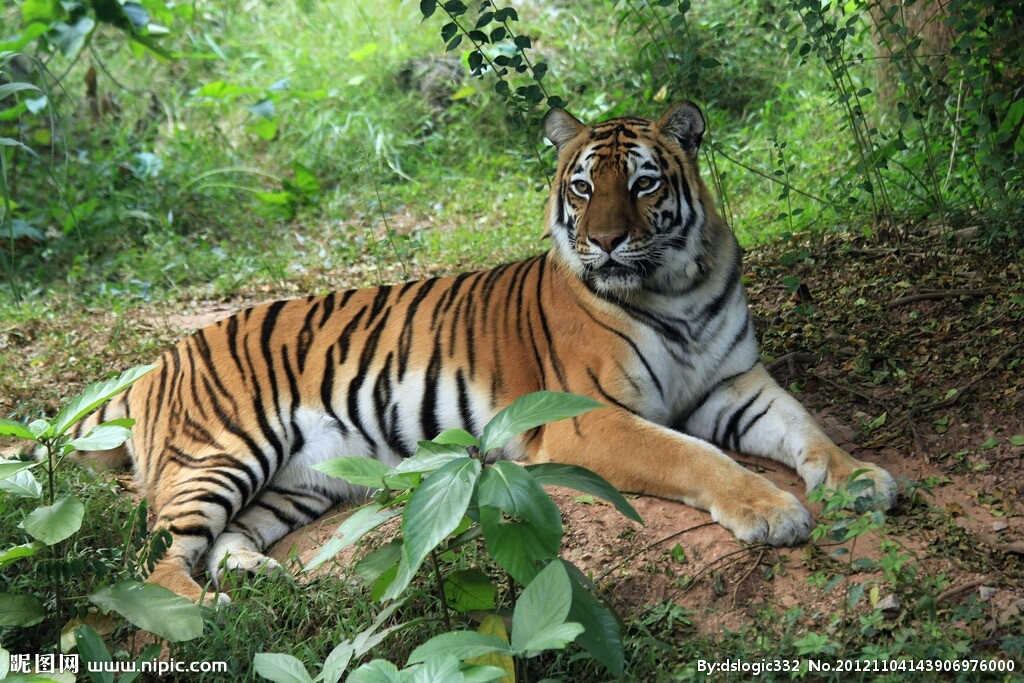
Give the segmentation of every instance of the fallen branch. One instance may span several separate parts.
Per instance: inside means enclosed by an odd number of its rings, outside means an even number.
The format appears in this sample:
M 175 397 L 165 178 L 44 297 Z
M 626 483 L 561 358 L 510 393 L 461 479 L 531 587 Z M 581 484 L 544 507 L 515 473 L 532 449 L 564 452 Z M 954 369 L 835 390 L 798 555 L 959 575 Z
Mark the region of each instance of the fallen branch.
M 887 303 L 885 308 L 890 309 L 909 304 L 927 300 L 938 300 L 949 298 L 965 296 L 970 297 L 984 296 L 994 293 L 990 287 L 985 289 L 969 290 L 964 289 L 946 290 L 938 290 L 923 292 L 898 298 Z
M 936 605 L 949 600 L 958 596 L 992 581 L 991 577 L 983 577 L 966 583 L 960 586 L 948 589 L 934 598 L 934 601 Z
M 767 369 L 770 374 L 784 367 L 789 367 L 791 374 L 796 374 L 796 365 L 807 365 L 816 364 L 819 358 L 817 354 L 794 352 L 789 352 L 767 365 Z

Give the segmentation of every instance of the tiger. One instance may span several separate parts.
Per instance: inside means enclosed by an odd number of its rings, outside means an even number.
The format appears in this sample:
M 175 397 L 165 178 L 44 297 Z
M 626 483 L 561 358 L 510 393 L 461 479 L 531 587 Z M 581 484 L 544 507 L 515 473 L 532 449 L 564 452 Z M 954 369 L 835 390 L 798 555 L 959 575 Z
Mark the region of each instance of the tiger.
M 724 449 L 774 459 L 797 471 L 808 487 L 838 487 L 857 475 L 871 480 L 865 491 L 887 510 L 898 497 L 894 477 L 877 465 L 859 461 L 833 443 L 796 399 L 775 382 L 762 364 L 742 281 L 741 249 L 699 174 L 698 155 L 706 123 L 698 105 L 683 100 L 655 120 L 626 115 L 587 126 L 562 108 L 553 108 L 542 121 L 558 157 L 545 213 L 548 251 L 487 270 L 255 305 L 198 331 L 164 353 L 154 369 L 82 423 L 81 432 L 114 417 L 135 419 L 131 437 L 122 447 L 89 455 L 108 466 L 131 464 L 158 528 L 168 531 L 173 542 L 146 579 L 192 600 L 229 599 L 218 592 L 221 572 L 280 567 L 264 552 L 284 535 L 367 491 L 310 468 L 336 456 L 363 456 L 394 465 L 414 454 L 418 443 L 454 427 L 476 434 L 499 410 L 524 394 L 546 390 L 588 395 L 602 406 L 573 419 L 549 423 L 512 440 L 496 456 L 518 462 L 573 464 L 595 472 L 622 491 L 674 500 L 703 510 L 742 541 L 788 547 L 808 540 L 813 519 L 799 500 L 728 456 Z M 192 575 L 205 555 L 210 581 L 207 589 Z

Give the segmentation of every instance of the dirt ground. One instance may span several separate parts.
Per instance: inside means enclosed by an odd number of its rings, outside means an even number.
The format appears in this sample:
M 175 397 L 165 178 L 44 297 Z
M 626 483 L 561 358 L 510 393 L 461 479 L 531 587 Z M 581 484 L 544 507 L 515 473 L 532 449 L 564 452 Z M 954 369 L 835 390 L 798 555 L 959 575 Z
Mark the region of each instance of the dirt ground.
M 624 612 L 672 601 L 691 610 L 693 626 L 701 632 L 738 629 L 765 608 L 802 607 L 811 623 L 827 621 L 845 599 L 842 588 L 825 591 L 807 580 L 822 567 L 880 555 L 883 540 L 894 543 L 918 562 L 918 580 L 945 577 L 936 604 L 954 604 L 975 595 L 984 600 L 995 628 L 1024 608 L 1024 404 L 1024 275 L 1017 250 L 948 238 L 948 234 L 906 238 L 887 248 L 844 237 L 772 245 L 747 255 L 745 278 L 769 370 L 809 408 L 834 440 L 859 458 L 882 464 L 901 481 L 902 496 L 881 533 L 858 539 L 839 560 L 828 557 L 837 549 L 827 538 L 802 547 L 783 549 L 743 546 L 702 512 L 669 501 L 640 497 L 631 500 L 646 524 L 640 526 L 624 518 L 610 506 L 564 490 L 552 491 L 566 523 L 563 555 L 592 576 Z M 90 355 L 110 368 L 124 362 L 116 347 L 118 329 L 142 330 L 155 348 L 244 306 L 279 295 L 261 290 L 229 302 L 198 302 L 172 311 L 141 307 L 112 320 L 108 312 L 96 311 L 94 324 L 74 332 L 80 339 L 57 357 L 43 348 L 53 339 L 43 319 L 19 330 L 1 330 L 3 344 L 16 344 L 24 361 L 25 384 L 8 386 L 3 414 L 28 401 L 27 393 L 47 382 L 80 383 L 76 360 Z M 281 541 L 273 552 L 279 557 L 310 558 L 344 515 L 336 511 Z M 742 462 L 806 501 L 802 482 L 783 466 L 743 457 Z M 891 591 L 878 572 L 859 572 L 846 565 L 855 582 L 878 581 L 882 600 Z M 888 602 L 895 614 L 910 607 Z M 32 359 L 45 356 L 42 370 Z

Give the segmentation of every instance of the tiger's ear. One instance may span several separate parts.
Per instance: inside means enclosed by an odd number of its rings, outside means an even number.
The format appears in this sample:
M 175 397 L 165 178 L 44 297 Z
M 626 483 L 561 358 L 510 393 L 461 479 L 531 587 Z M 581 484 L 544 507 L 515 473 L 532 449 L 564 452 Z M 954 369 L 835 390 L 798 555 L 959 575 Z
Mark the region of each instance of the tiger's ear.
M 658 120 L 657 126 L 661 132 L 676 141 L 684 151 L 691 157 L 695 156 L 699 148 L 705 128 L 705 122 L 701 110 L 694 104 L 688 101 L 684 101 L 675 105 Z
M 543 123 L 545 135 L 560 152 L 566 144 L 586 128 L 585 125 L 562 108 L 553 108 L 544 116 Z

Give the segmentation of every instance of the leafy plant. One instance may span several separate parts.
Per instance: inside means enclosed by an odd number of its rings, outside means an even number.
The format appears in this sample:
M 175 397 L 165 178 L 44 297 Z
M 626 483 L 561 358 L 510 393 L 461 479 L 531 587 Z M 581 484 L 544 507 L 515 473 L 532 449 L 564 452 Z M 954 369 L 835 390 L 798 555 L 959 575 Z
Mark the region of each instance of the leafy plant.
M 91 385 L 68 402 L 52 420 L 38 419 L 27 424 L 0 418 L 0 436 L 11 436 L 36 443 L 43 454 L 40 461 L 0 461 L 0 488 L 7 496 L 40 500 L 41 504 L 26 515 L 20 525 L 32 540 L 26 543 L 15 544 L 0 551 L 0 570 L 8 565 L 29 563 L 42 553 L 50 553 L 56 560 L 68 559 L 64 569 L 49 573 L 50 585 L 45 587 L 46 601 L 35 593 L 0 593 L 0 610 L 4 615 L 1 625 L 9 627 L 29 627 L 49 617 L 53 622 L 52 633 L 59 633 L 68 611 L 62 573 L 74 572 L 69 544 L 82 527 L 87 505 L 75 495 L 58 496 L 58 480 L 63 462 L 75 451 L 106 450 L 118 447 L 129 437 L 133 419 L 116 419 L 99 424 L 83 436 L 72 438 L 72 428 L 81 420 L 150 371 L 155 366 L 137 366 L 108 381 Z M 194 638 L 202 632 L 202 620 L 195 605 L 158 586 L 129 581 L 101 587 L 88 598 L 102 611 L 116 611 L 138 626 L 171 640 Z M 167 547 L 165 538 L 157 536 L 154 543 L 164 545 L 149 550 L 158 555 Z M 33 472 L 37 467 L 43 470 L 46 482 L 41 485 Z M 51 599 L 53 607 L 49 614 L 46 605 Z M 144 527 L 145 507 L 140 515 Z
M 461 429 L 446 430 L 431 441 L 420 443 L 416 454 L 393 468 L 371 458 L 351 457 L 334 459 L 315 466 L 321 471 L 376 490 L 374 501 L 358 509 L 340 527 L 305 569 L 311 570 L 393 518 L 401 517 L 401 537 L 371 552 L 359 562 L 373 595 L 392 603 L 369 629 L 337 646 L 325 662 L 321 680 L 337 681 L 351 660 L 403 624 L 377 633 L 387 616 L 409 597 L 410 587 L 425 563 L 430 565 L 448 632 L 435 637 L 414 650 L 404 670 L 379 659 L 355 669 L 348 680 L 485 680 L 513 674 L 512 660 L 528 659 L 550 649 L 562 649 L 573 640 L 616 675 L 623 673 L 624 655 L 618 619 L 591 594 L 589 581 L 570 563 L 558 559 L 562 530 L 560 512 L 542 487 L 561 484 L 607 500 L 629 518 L 640 521 L 635 511 L 613 487 L 596 475 L 576 466 L 550 463 L 522 467 L 504 460 L 489 462 L 486 455 L 505 446 L 519 434 L 555 420 L 572 418 L 600 405 L 589 398 L 554 392 L 539 392 L 519 398 L 489 421 L 478 438 Z M 497 618 L 487 620 L 478 632 L 454 630 L 451 612 L 494 611 L 495 585 L 485 572 L 472 571 L 443 575 L 439 556 L 481 537 L 491 559 L 523 590 L 515 604 L 510 636 Z M 297 660 L 281 654 L 262 654 L 254 661 L 258 672 L 272 680 L 313 680 Z M 469 663 L 486 656 L 499 665 L 488 669 Z M 449 603 L 446 593 L 467 598 Z

